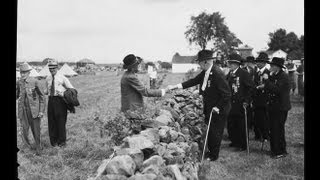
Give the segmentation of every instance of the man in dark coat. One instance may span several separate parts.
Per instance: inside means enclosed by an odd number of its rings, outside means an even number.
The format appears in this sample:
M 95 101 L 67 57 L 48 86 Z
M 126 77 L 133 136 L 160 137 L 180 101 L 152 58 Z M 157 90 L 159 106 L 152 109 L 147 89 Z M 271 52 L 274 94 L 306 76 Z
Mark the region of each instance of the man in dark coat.
M 231 109 L 228 117 L 227 126 L 229 138 L 231 141 L 230 147 L 235 147 L 237 151 L 242 151 L 246 150 L 247 145 L 246 141 L 245 118 L 244 106 L 247 108 L 250 102 L 252 89 L 253 89 L 253 82 L 248 72 L 240 68 L 241 60 L 241 56 L 235 53 L 229 55 L 229 60 L 227 60 L 230 70 L 229 74 L 227 75 L 227 79 L 232 92 L 231 105 Z
M 241 68 L 249 73 L 250 78 L 254 81 L 254 75 L 256 70 L 256 66 L 252 65 L 255 61 L 255 58 L 253 56 L 249 56 L 244 60 L 242 60 L 242 64 Z M 249 104 L 247 108 L 247 112 L 248 128 L 252 130 L 253 128 L 254 130 L 254 117 L 252 99 L 250 99 Z M 252 96 L 251 94 L 250 97 Z
M 164 95 L 166 93 L 167 89 L 149 89 L 144 86 L 140 81 L 137 76 L 138 68 L 141 61 L 142 60 L 132 54 L 129 54 L 124 58 L 123 63 L 124 63 L 123 68 L 128 70 L 123 74 L 123 75 L 121 79 L 121 112 L 125 112 L 129 110 L 135 111 L 136 110 L 143 110 L 144 107 L 143 96 L 150 97 L 160 97 Z
M 288 74 L 281 69 L 284 68 L 284 59 L 282 58 L 274 57 L 270 63 L 269 61 L 270 67 L 270 77 L 264 75 L 265 83 L 257 87 L 259 88 L 263 88 L 267 91 L 268 95 L 268 110 L 270 121 L 270 138 L 271 156 L 276 159 L 284 157 L 288 154 L 286 150 L 285 131 L 285 123 L 287 118 L 288 112 L 291 108 L 290 97 L 290 83 L 289 79 Z
M 213 59 L 213 52 L 209 50 L 202 50 L 198 52 L 197 59 L 201 68 L 203 71 L 194 78 L 177 85 L 168 85 L 169 89 L 183 88 L 184 89 L 200 84 L 200 93 L 203 97 L 204 108 L 205 122 L 208 124 L 211 112 L 212 114 L 211 121 L 208 134 L 208 150 L 209 148 L 208 159 L 214 161 L 218 159 L 223 132 L 227 117 L 231 107 L 230 101 L 231 95 L 230 89 L 223 73 L 219 67 L 214 64 Z
M 258 140 L 265 141 L 270 138 L 269 137 L 269 122 L 267 110 L 267 92 L 263 89 L 259 89 L 255 88 L 255 89 L 253 97 L 253 101 L 254 123 L 254 127 L 255 139 Z M 255 86 L 256 88 L 257 87 L 265 82 L 265 81 L 262 76 L 269 76 L 271 72 L 267 69 L 266 65 L 269 61 L 268 54 L 261 52 L 255 61 L 257 66 L 257 70 L 254 74 L 254 82 Z

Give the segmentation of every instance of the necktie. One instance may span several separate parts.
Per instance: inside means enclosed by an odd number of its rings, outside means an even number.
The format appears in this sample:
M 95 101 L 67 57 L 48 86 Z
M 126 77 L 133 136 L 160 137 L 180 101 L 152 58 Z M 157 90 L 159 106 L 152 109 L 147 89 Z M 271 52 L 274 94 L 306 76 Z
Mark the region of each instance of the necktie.
M 207 83 L 210 71 L 209 71 L 205 73 L 204 82 L 203 80 L 202 88 L 201 88 L 203 92 L 205 90 Z
M 50 95 L 53 96 L 54 96 L 55 88 L 54 80 L 54 76 L 52 76 L 52 83 L 50 91 Z

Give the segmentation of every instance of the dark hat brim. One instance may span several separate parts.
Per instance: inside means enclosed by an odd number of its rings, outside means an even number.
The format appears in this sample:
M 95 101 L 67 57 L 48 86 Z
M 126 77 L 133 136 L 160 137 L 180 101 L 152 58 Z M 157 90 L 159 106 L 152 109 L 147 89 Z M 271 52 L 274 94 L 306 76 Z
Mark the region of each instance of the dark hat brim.
M 20 72 L 29 72 L 33 69 L 29 69 L 27 70 L 20 70 Z
M 213 57 L 210 57 L 206 58 L 197 58 L 193 61 L 199 62 L 208 60 L 212 60 L 216 58 Z
M 129 65 L 124 64 L 123 67 L 123 69 L 127 69 L 132 67 L 141 63 L 141 60 L 140 59 L 136 59 L 136 60 L 133 64 Z
M 268 64 L 273 65 L 275 65 L 281 68 L 287 68 L 285 66 L 277 63 L 272 62 L 268 62 Z
M 241 64 L 242 62 L 238 60 L 227 60 L 228 63 L 236 63 Z
M 257 59 L 256 58 L 255 62 L 261 62 L 268 63 L 269 61 L 270 60 Z

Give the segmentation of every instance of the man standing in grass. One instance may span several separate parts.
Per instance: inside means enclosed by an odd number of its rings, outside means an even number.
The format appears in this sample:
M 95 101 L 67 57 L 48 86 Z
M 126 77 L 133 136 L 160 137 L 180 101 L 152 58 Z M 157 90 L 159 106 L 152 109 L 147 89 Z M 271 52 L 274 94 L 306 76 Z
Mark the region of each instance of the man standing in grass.
M 134 110 L 144 109 L 143 96 L 150 97 L 159 97 L 164 96 L 168 89 L 149 89 L 144 86 L 140 81 L 138 78 L 136 72 L 137 74 L 139 67 L 140 62 L 141 64 L 141 59 L 132 54 L 128 54 L 123 60 L 123 64 L 124 62 L 123 68 L 127 70 L 123 75 L 121 79 L 121 112 L 125 112 L 129 110 L 135 111 Z
M 284 157 L 288 154 L 286 150 L 285 129 L 285 123 L 287 118 L 288 112 L 291 108 L 290 97 L 290 82 L 288 74 L 283 71 L 282 68 L 285 68 L 284 63 L 284 59 L 282 58 L 274 57 L 270 63 L 269 61 L 270 67 L 270 78 L 266 75 L 263 76 L 265 83 L 257 87 L 258 89 L 263 88 L 267 91 L 268 95 L 268 110 L 270 122 L 270 138 L 271 156 L 276 159 Z
M 26 146 L 31 147 L 28 137 L 29 131 L 30 126 L 35 142 L 35 147 L 38 154 L 41 149 L 40 134 L 40 130 L 41 118 L 43 117 L 44 109 L 44 95 L 39 86 L 39 81 L 33 77 L 29 76 L 32 69 L 28 63 L 24 63 L 20 66 L 20 70 L 21 78 L 17 82 L 16 95 L 16 99 L 18 99 L 18 116 L 20 120 L 22 140 Z
M 49 132 L 50 142 L 52 146 L 59 146 L 61 147 L 66 145 L 66 132 L 67 110 L 67 105 L 63 98 L 65 92 L 67 88 L 73 88 L 70 82 L 63 74 L 57 73 L 58 67 L 58 62 L 53 59 L 49 59 L 48 66 L 51 74 L 46 79 L 46 93 L 49 97 L 48 104 L 48 126 Z
M 205 123 L 209 124 L 210 114 L 212 114 L 211 121 L 208 134 L 208 146 L 209 152 L 207 155 L 208 160 L 213 161 L 217 160 L 219 156 L 220 147 L 222 139 L 223 132 L 225 125 L 227 117 L 231 107 L 230 100 L 231 96 L 231 92 L 227 82 L 224 74 L 218 66 L 214 63 L 213 52 L 209 50 L 200 50 L 197 56 L 197 60 L 202 70 L 202 72 L 195 77 L 182 83 L 168 86 L 169 89 L 185 89 L 200 84 L 200 95 L 203 96 Z

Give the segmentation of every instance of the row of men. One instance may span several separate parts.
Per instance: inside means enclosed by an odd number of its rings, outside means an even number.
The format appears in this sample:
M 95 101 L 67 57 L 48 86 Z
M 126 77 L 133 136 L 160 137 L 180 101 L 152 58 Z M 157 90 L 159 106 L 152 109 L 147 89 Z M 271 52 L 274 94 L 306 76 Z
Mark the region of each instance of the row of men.
M 275 57 L 270 62 L 266 53 L 260 53 L 256 60 L 258 69 L 255 73 L 254 78 L 251 78 L 249 73 L 240 66 L 242 59 L 240 55 L 234 53 L 229 56 L 227 61 L 230 71 L 226 76 L 214 60 L 213 51 L 207 50 L 202 50 L 198 52 L 196 61 L 198 62 L 202 70 L 196 77 L 181 83 L 174 85 L 170 85 L 163 89 L 150 89 L 144 86 L 138 78 L 136 74 L 138 72 L 140 61 L 135 55 L 131 54 L 127 55 L 123 60 L 125 72 L 122 77 L 121 82 L 121 111 L 125 112 L 129 110 L 133 110 L 143 108 L 143 96 L 150 97 L 162 97 L 168 92 L 175 89 L 185 89 L 193 86 L 200 85 L 199 93 L 203 96 L 205 123 L 211 122 L 208 131 L 208 148 L 207 159 L 214 161 L 218 159 L 222 137 L 225 126 L 227 123 L 228 135 L 231 142 L 230 146 L 242 151 L 247 148 L 245 121 L 245 109 L 249 109 L 253 106 L 256 137 L 263 140 L 270 138 L 271 154 L 272 158 L 279 158 L 287 156 L 284 126 L 288 113 L 291 108 L 289 96 L 289 83 L 288 74 L 284 72 L 284 59 Z M 270 64 L 270 71 L 266 67 L 266 63 Z
M 18 99 L 18 118 L 20 122 L 19 132 L 23 142 L 23 145 L 35 150 L 38 155 L 42 148 L 40 134 L 41 120 L 44 115 L 45 107 L 45 95 L 48 95 L 47 117 L 48 121 L 48 127 L 50 142 L 52 146 L 58 146 L 62 147 L 66 145 L 66 123 L 68 110 L 74 113 L 75 109 L 70 100 L 79 103 L 77 99 L 77 92 L 69 81 L 64 75 L 57 73 L 58 67 L 58 62 L 51 58 L 48 63 L 49 70 L 51 74 L 46 77 L 46 81 L 44 91 L 43 90 L 38 79 L 29 76 L 32 69 L 28 63 L 24 63 L 20 65 L 20 71 L 21 77 L 16 84 L 16 99 Z M 35 141 L 35 146 L 32 146 L 28 137 L 30 127 Z

